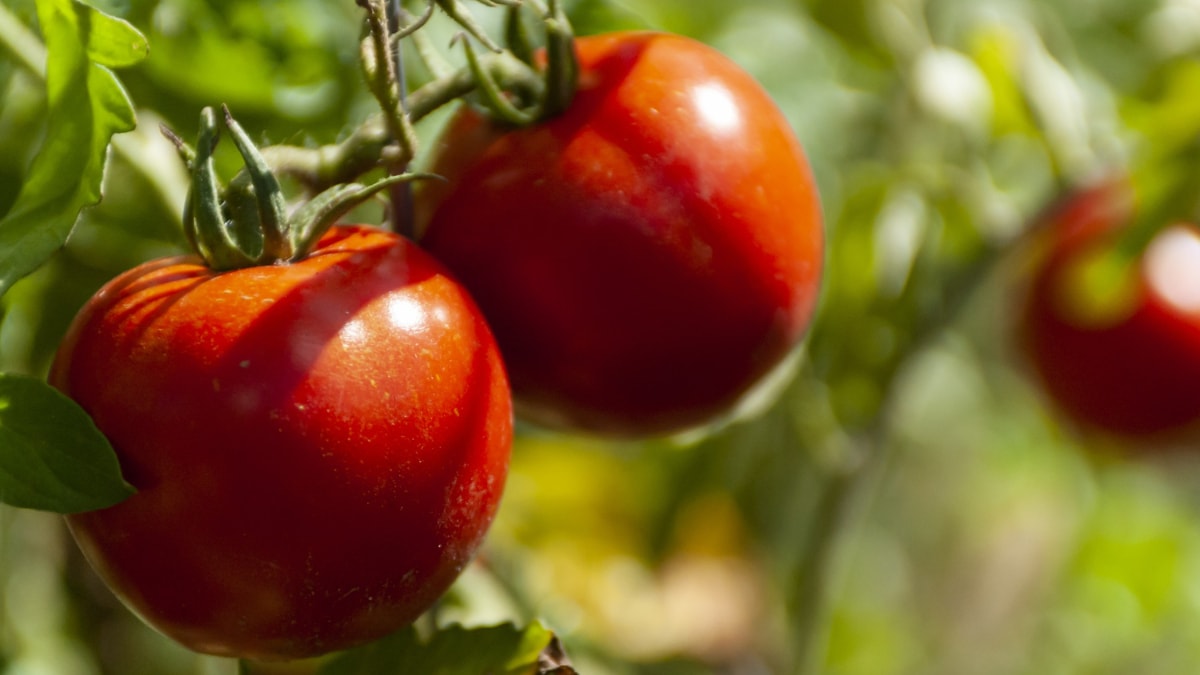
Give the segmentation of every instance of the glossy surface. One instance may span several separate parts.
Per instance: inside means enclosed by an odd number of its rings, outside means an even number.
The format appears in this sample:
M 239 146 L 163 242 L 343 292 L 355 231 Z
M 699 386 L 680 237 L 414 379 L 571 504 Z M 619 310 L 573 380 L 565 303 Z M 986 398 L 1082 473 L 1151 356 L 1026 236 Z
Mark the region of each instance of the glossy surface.
M 54 363 L 51 382 L 84 406 L 116 448 L 126 477 L 140 492 L 110 509 L 68 517 L 70 528 L 89 560 L 125 603 L 155 628 L 196 651 L 268 659 L 310 656 L 371 640 L 410 622 L 433 603 L 457 576 L 481 543 L 501 497 L 511 442 L 511 403 L 496 345 L 472 301 L 432 258 L 398 237 L 370 228 L 344 227 L 327 234 L 315 253 L 298 263 L 244 269 L 217 275 L 190 258 L 153 261 L 116 278 L 97 294 L 78 316 Z
M 622 33 L 578 40 L 582 72 L 578 94 L 566 114 L 530 128 L 507 132 L 462 109 L 447 127 L 431 169 L 449 178 L 448 183 L 427 182 L 419 220 L 427 224 L 422 243 L 468 285 L 492 325 L 508 365 L 519 414 L 544 425 L 621 436 L 668 433 L 703 423 L 728 409 L 795 346 L 807 328 L 817 297 L 824 249 L 817 193 L 803 152 L 781 113 L 751 76 L 713 49 L 683 37 L 649 33 Z
M 1176 224 L 1163 228 L 1143 252 L 1125 290 L 1109 291 L 1108 297 L 1088 297 L 1097 293 L 1071 281 L 1074 268 L 1113 245 L 1114 238 L 1132 217 L 1128 187 L 1120 183 L 1108 183 L 1073 197 L 1048 219 L 1048 250 L 1033 277 L 1021 319 L 1021 341 L 1047 393 L 1059 408 L 1082 427 L 1129 439 L 1168 442 L 1200 428 L 1200 268 L 1200 231 L 1193 225 Z

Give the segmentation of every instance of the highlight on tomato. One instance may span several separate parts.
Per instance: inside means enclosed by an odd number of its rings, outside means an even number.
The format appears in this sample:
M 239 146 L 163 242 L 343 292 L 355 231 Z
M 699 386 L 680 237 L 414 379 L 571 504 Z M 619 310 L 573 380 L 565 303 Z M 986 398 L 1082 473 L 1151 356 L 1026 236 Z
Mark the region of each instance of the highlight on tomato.
M 682 36 L 645 32 L 625 32 L 577 39 L 579 86 L 566 112 L 516 130 L 464 106 L 447 125 L 429 169 L 448 180 L 423 184 L 418 206 L 422 245 L 444 262 L 471 291 L 493 328 L 509 370 L 518 414 L 547 427 L 626 437 L 673 433 L 707 423 L 726 413 L 792 351 L 804 335 L 818 297 L 823 255 L 823 234 L 818 194 L 806 157 L 783 114 L 753 78 L 716 50 Z

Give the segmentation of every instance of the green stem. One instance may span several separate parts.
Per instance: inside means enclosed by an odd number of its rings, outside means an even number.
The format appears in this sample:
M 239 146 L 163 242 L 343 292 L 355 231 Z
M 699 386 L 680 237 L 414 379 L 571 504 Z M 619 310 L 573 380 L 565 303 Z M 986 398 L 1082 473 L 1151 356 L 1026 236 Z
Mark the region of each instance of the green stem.
M 356 183 L 335 185 L 309 200 L 294 213 L 291 225 L 291 233 L 294 241 L 292 259 L 297 260 L 307 255 L 320 238 L 342 215 L 384 189 L 419 179 L 436 178 L 430 174 L 411 174 L 407 173 L 387 177 L 370 185 L 360 185 Z
M 788 599 L 788 608 L 792 626 L 791 639 L 794 675 L 812 675 L 819 672 L 824 661 L 827 642 L 829 603 L 839 585 L 838 574 L 846 538 L 858 529 L 857 521 L 868 509 L 890 459 L 890 413 L 896 403 L 894 383 L 902 367 L 914 356 L 921 353 L 956 321 L 974 295 L 1008 253 L 1024 249 L 1028 237 L 1020 237 L 1004 246 L 985 248 L 969 267 L 945 286 L 951 290 L 943 302 L 943 309 L 918 326 L 895 360 L 880 375 L 881 386 L 889 393 L 872 419 L 860 432 L 862 459 L 852 466 L 841 466 L 831 475 L 818 502 L 810 530 L 794 573 Z
M 359 127 L 341 143 L 314 148 L 307 148 L 285 145 L 268 146 L 260 149 L 268 164 L 279 173 L 286 174 L 300 181 L 311 189 L 318 190 L 339 183 L 352 182 L 359 176 L 377 167 L 380 163 L 384 148 L 390 143 L 391 138 L 380 114 L 370 119 Z
M 436 5 L 432 2 L 428 2 L 425 14 L 413 21 L 404 8 L 402 0 L 387 0 L 389 20 L 389 52 L 392 56 L 401 111 L 407 114 L 407 99 L 408 85 L 404 54 L 400 41 L 419 32 L 421 27 L 432 17 Z M 390 186 L 388 198 L 389 206 L 387 221 L 391 230 L 408 239 L 415 239 L 415 216 L 412 186 L 407 183 Z M 407 173 L 412 162 L 401 167 L 391 166 L 388 174 Z
M 267 261 L 274 262 L 291 258 L 293 252 L 287 229 L 286 203 L 279 183 L 268 165 L 249 137 L 233 117 L 228 108 L 223 106 L 225 123 L 241 155 L 253 186 L 263 246 L 260 262 Z
M 396 31 L 390 36 L 390 40 L 395 47 L 398 42 L 415 34 L 432 18 L 437 3 L 432 0 L 428 0 L 425 11 L 408 23 L 398 27 Z M 405 18 L 403 14 L 403 9 L 401 8 L 402 19 Z
M 378 167 L 392 138 L 383 114 L 377 114 L 364 122 L 348 137 L 340 143 L 314 148 L 281 145 L 262 148 L 261 152 L 272 169 L 295 178 L 315 192 L 336 184 L 353 182 L 362 175 Z M 407 102 L 409 118 L 414 124 L 436 110 L 476 90 L 479 84 L 470 67 L 464 67 L 448 76 L 428 83 L 410 93 Z M 518 92 L 520 96 L 536 96 L 543 83 L 534 70 L 507 52 L 483 55 L 478 60 L 480 68 L 488 73 L 505 88 Z
M 514 125 L 520 126 L 532 123 L 536 118 L 533 113 L 521 109 L 512 103 L 499 85 L 486 70 L 482 68 L 477 55 L 469 40 L 465 36 L 460 35 L 469 67 L 472 71 L 484 104 L 494 117 Z
M 577 85 L 579 67 L 575 51 L 573 30 L 559 0 L 550 0 L 550 5 L 545 20 L 547 39 L 547 67 L 546 76 L 547 92 L 543 99 L 540 117 L 545 118 L 560 114 L 568 108 L 574 97 Z
M 498 53 L 502 50 L 491 38 L 465 7 L 459 4 L 458 0 L 435 0 L 443 12 L 461 27 L 487 47 L 491 52 Z
M 828 636 L 828 607 L 834 591 L 839 585 L 840 560 L 844 554 L 847 534 L 858 529 L 858 522 L 875 490 L 871 488 L 883 473 L 881 469 L 886 463 L 885 425 L 881 423 L 867 436 L 864 459 L 855 466 L 841 468 L 828 479 L 819 498 L 801 558 L 794 571 L 793 588 L 788 609 L 792 619 L 792 654 L 795 675 L 814 675 L 822 670 Z
M 505 31 L 507 48 L 524 63 L 534 64 L 535 50 L 534 41 L 522 16 L 522 6 L 510 7 L 506 13 Z
M 207 265 L 214 270 L 221 271 L 249 266 L 259 257 L 242 249 L 250 242 L 235 240 L 226 225 L 221 206 L 220 187 L 213 160 L 213 154 L 218 138 L 218 130 L 216 116 L 212 108 L 207 107 L 201 110 L 200 132 L 196 146 L 196 158 L 192 171 L 192 189 L 189 213 L 184 225 L 188 240 L 197 242 L 197 253 L 203 257 Z
M 391 42 L 385 0 L 360 0 L 360 5 L 366 9 L 369 35 L 364 42 L 362 57 L 369 88 L 382 108 L 384 120 L 393 139 L 400 146 L 400 156 L 393 162 L 400 167 L 406 166 L 416 154 L 417 139 L 412 121 L 408 116 L 401 101 L 401 91 L 391 51 Z
M 451 76 L 454 72 L 454 68 L 439 52 L 425 32 L 419 30 L 408 38 L 419 60 L 432 75 L 435 80 Z
M 444 105 L 476 90 L 479 84 L 470 66 L 465 66 L 450 76 L 427 83 L 413 92 L 409 98 L 409 110 L 414 123 Z M 478 58 L 479 68 L 490 75 L 503 89 L 512 91 L 521 97 L 539 95 L 544 86 L 538 73 L 508 52 L 486 54 Z

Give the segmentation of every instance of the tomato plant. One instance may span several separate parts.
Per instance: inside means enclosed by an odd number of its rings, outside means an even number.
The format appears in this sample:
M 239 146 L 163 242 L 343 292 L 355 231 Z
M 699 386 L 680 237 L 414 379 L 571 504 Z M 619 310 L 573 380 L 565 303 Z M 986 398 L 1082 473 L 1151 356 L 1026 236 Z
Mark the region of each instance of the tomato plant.
M 510 371 L 518 412 L 542 424 L 616 435 L 658 434 L 701 424 L 727 409 L 793 348 L 805 331 L 817 297 L 824 248 L 818 198 L 807 161 L 784 116 L 754 79 L 714 49 L 680 36 L 642 32 L 623 32 L 578 39 L 579 89 L 564 114 L 529 127 L 511 131 L 464 107 L 444 132 L 432 170 L 448 178 L 447 186 L 426 191 L 424 245 L 456 272 L 473 293 L 493 327 Z
M 1084 427 L 1128 439 L 1166 440 L 1200 423 L 1200 294 L 1200 229 L 1191 224 L 1172 224 L 1159 231 L 1125 271 L 1115 250 L 1133 215 L 1128 185 L 1112 181 L 1072 196 L 1048 218 L 1047 249 L 1034 274 L 1021 318 L 1022 343 L 1045 390 L 1063 412 Z
M 1200 544 L 1189 455 L 1161 463 L 1088 461 L 1046 413 L 1038 388 L 1011 374 L 1013 288 L 994 269 L 1021 255 L 1046 194 L 1107 167 L 1125 167 L 1144 188 L 1135 220 L 1113 196 L 1074 200 L 1068 211 L 1105 227 L 1055 284 L 1063 319 L 1093 330 L 1129 317 L 1142 278 L 1112 273 L 1138 256 L 1130 241 L 1191 212 L 1197 151 L 1200 29 L 1178 2 L 1014 3 L 1001 0 L 730 2 L 719 0 L 363 0 L 351 2 L 3 0 L 0 9 L 0 672 L 35 673 L 538 673 L 603 675 L 708 672 L 843 673 L 1086 672 L 1101 664 L 1135 664 L 1144 673 L 1200 672 L 1200 655 L 1186 638 L 1200 615 Z M 397 403 L 401 372 L 421 386 L 470 367 L 451 353 L 385 372 L 403 348 L 358 353 L 374 367 L 331 366 L 357 336 L 375 287 L 346 278 L 324 339 L 278 341 L 249 359 L 223 326 L 260 336 L 312 309 L 337 278 L 300 282 L 254 320 L 236 308 L 171 332 L 168 317 L 231 279 L 261 279 L 367 253 L 307 252 L 348 207 L 357 221 L 458 250 L 484 229 L 455 276 L 504 268 L 473 286 L 497 317 L 510 310 L 505 350 L 525 357 L 520 406 L 545 424 L 627 437 L 621 441 L 519 427 L 502 503 L 474 562 L 420 620 L 373 641 L 368 631 L 431 602 L 444 524 L 433 495 L 478 464 L 419 452 L 469 422 L 432 416 L 443 396 Z M 105 386 L 145 392 L 94 396 L 86 411 L 45 379 L 74 312 L 109 278 L 190 245 L 220 274 L 159 268 L 106 293 L 118 317 L 97 335 L 112 343 L 162 339 L 161 360 L 112 368 Z M 774 402 L 724 412 L 803 329 L 803 358 L 771 380 Z M 115 405 L 130 401 L 135 427 L 167 438 L 131 461 L 126 440 L 107 437 Z M 786 128 L 753 143 L 777 103 L 820 179 L 824 241 L 809 176 Z M 186 648 L 281 658 L 359 641 L 363 646 L 298 663 L 233 662 Z M 1186 375 L 1190 361 L 1153 345 L 1106 359 L 1099 371 L 1111 374 L 1148 351 Z M 1171 228 L 1144 254 L 1143 269 L 1167 250 L 1187 251 L 1187 230 Z M 820 313 L 805 330 L 796 311 L 820 275 Z M 345 449 L 383 427 L 418 440 Z M 68 523 L 129 608 L 116 600 L 71 540 Z M 678 439 L 627 439 L 705 422 L 719 421 Z M 727 55 L 664 34 L 603 34 L 636 28 L 682 33 Z M 331 405 L 313 414 L 311 371 Z M 254 400 L 270 402 L 266 421 L 244 412 Z M 158 530 L 117 549 L 146 520 Z M 141 508 L 144 518 L 87 528 Z M 429 578 L 425 599 L 399 589 Z M 812 254 L 808 276 L 786 265 Z M 486 115 L 447 110 L 464 99 Z M 1057 368 L 1086 351 L 1063 347 Z M 685 71 L 706 68 L 708 89 Z M 279 364 L 291 389 L 265 370 Z M 129 384 L 138 372 L 162 386 Z
M 362 226 L 343 226 L 328 232 L 311 255 L 296 262 L 215 273 L 192 257 L 152 261 L 118 277 L 93 297 L 74 322 L 52 369 L 50 382 L 81 404 L 112 443 L 137 494 L 113 507 L 69 516 L 71 531 L 91 562 L 119 596 L 152 626 L 197 651 L 266 659 L 310 656 L 373 640 L 411 621 L 433 604 L 473 556 L 496 510 L 506 475 L 511 434 L 511 406 L 503 366 L 488 328 L 464 289 L 430 257 L 395 235 Z

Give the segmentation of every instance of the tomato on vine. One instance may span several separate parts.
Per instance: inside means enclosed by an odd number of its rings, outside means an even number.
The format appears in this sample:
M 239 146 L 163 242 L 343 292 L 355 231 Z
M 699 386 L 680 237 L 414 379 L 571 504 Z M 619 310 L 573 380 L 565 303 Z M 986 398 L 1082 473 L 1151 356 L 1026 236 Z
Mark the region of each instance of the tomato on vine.
M 785 118 L 758 83 L 718 51 L 678 35 L 633 32 L 581 38 L 577 41 L 579 76 L 575 97 L 563 113 L 516 130 L 464 107 L 450 120 L 430 168 L 448 179 L 446 184 L 428 183 L 419 203 L 423 245 L 451 268 L 471 291 L 494 330 L 508 366 L 519 414 L 548 426 L 621 436 L 670 433 L 705 423 L 728 410 L 793 349 L 804 334 L 816 303 L 823 258 L 823 236 L 817 191 L 806 159 Z
M 504 370 L 488 327 L 465 291 L 439 264 L 410 243 L 375 228 L 335 227 L 303 261 L 216 273 L 192 257 L 151 261 L 112 280 L 84 307 L 62 345 L 50 381 L 87 410 L 118 452 L 123 472 L 139 492 L 115 507 L 68 517 L 70 528 L 89 560 L 125 603 L 152 626 L 196 651 L 268 659 L 310 656 L 373 640 L 410 622 L 432 605 L 463 569 L 481 542 L 498 505 L 506 475 L 511 435 L 511 406 Z
M 1048 217 L 1043 235 L 1049 241 L 1034 273 L 1020 315 L 1020 341 L 1045 391 L 1056 406 L 1081 427 L 1132 441 L 1168 441 L 1200 426 L 1200 276 L 1200 228 L 1190 223 L 1172 223 L 1156 232 L 1148 244 L 1124 269 L 1117 247 L 1134 216 L 1130 186 L 1113 180 L 1073 195 Z

